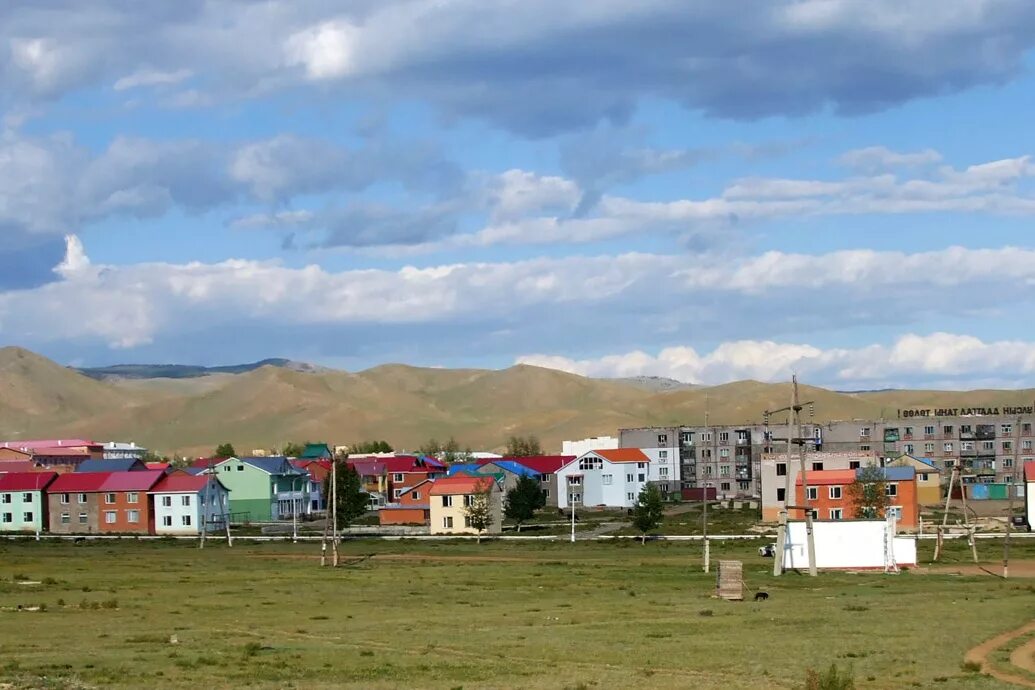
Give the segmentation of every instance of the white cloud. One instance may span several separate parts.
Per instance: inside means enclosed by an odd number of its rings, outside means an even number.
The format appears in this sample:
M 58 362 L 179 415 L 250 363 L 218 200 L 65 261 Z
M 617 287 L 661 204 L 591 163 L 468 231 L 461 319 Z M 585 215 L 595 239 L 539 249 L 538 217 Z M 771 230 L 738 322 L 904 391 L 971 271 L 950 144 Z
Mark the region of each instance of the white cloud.
M 361 33 L 357 28 L 346 21 L 327 21 L 291 35 L 286 41 L 284 48 L 286 60 L 289 65 L 302 65 L 310 79 L 319 80 L 339 78 L 355 73 L 358 69 L 357 60 L 359 51 L 356 45 Z
M 896 152 L 881 145 L 848 151 L 838 159 L 844 165 L 850 168 L 869 173 L 900 168 L 923 167 L 938 164 L 943 160 L 940 153 L 932 149 L 925 149 L 921 151 L 906 153 Z
M 162 71 L 153 69 L 143 68 L 120 78 L 113 85 L 114 91 L 122 91 L 141 87 L 174 85 L 182 82 L 194 75 L 190 69 L 180 69 L 172 71 Z
M 552 368 L 593 377 L 663 376 L 686 382 L 712 385 L 747 379 L 771 382 L 788 380 L 794 372 L 809 383 L 844 388 L 893 385 L 940 384 L 951 386 L 967 380 L 991 380 L 1012 386 L 1035 381 L 1035 341 L 1005 341 L 985 342 L 974 336 L 934 333 L 928 335 L 905 334 L 889 346 L 877 344 L 861 347 L 824 349 L 808 345 L 768 341 L 746 340 L 723 343 L 710 352 L 702 354 L 691 347 L 669 347 L 653 355 L 640 351 L 580 360 L 553 355 L 526 355 L 517 358 L 516 362 Z

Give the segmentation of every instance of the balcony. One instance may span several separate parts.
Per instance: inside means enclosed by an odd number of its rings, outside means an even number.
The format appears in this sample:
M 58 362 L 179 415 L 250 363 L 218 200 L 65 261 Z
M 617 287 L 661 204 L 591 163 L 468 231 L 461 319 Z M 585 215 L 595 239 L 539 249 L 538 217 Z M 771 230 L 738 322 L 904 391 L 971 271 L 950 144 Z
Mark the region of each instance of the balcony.
M 977 440 L 994 440 L 996 436 L 995 431 L 995 425 L 978 425 L 975 430 L 974 439 Z

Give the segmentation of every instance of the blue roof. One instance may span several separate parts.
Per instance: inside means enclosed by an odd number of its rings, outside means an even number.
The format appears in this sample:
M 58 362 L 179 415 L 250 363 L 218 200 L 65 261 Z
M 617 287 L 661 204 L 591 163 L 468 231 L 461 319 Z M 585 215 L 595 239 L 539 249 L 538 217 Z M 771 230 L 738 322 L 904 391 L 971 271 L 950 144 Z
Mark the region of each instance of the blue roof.
M 925 464 L 935 469 L 937 469 L 937 468 L 934 463 L 930 458 L 914 458 Z
M 513 460 L 495 460 L 488 464 L 497 466 L 519 476 L 523 476 L 538 477 L 540 473 L 529 468 L 517 461 Z
M 915 470 L 911 467 L 892 466 L 879 468 L 882 472 L 886 481 L 908 481 L 914 479 L 916 474 Z M 864 468 L 860 468 L 856 470 L 856 477 L 861 476 Z
M 286 475 L 295 474 L 307 474 L 307 473 L 292 466 L 288 460 L 282 456 L 272 456 L 270 457 L 243 457 L 238 459 L 242 462 L 251 465 L 270 474 Z
M 90 459 L 82 461 L 76 468 L 75 472 L 111 472 L 134 471 L 147 470 L 146 465 L 137 459 L 129 458 L 125 459 Z
M 481 467 L 481 465 L 474 463 L 457 463 L 450 466 L 448 470 L 448 475 L 451 476 L 458 473 L 471 474 L 478 474 Z

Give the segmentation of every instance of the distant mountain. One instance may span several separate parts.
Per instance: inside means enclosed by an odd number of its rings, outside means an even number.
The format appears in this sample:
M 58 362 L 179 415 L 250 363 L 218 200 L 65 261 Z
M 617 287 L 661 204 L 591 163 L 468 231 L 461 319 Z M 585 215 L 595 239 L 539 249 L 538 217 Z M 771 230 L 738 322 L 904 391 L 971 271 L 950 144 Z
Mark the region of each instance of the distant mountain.
M 689 384 L 670 378 L 654 376 L 636 376 L 634 377 L 604 378 L 598 380 L 609 381 L 634 386 L 645 390 L 654 392 L 691 389 L 698 387 L 694 384 Z
M 217 374 L 240 374 L 250 372 L 265 366 L 288 369 L 301 372 L 317 372 L 323 368 L 306 363 L 280 358 L 269 358 L 254 363 L 211 367 L 192 365 L 160 364 L 124 364 L 105 367 L 79 368 L 75 370 L 91 378 L 99 380 L 112 379 L 142 379 L 165 378 L 176 379 L 193 378 Z
M 134 441 L 164 453 L 201 454 L 228 440 L 240 449 L 281 447 L 285 442 L 318 441 L 341 444 L 383 438 L 399 449 L 415 449 L 428 440 L 454 438 L 462 445 L 481 450 L 502 450 L 509 436 L 535 434 L 547 452 L 559 452 L 562 440 L 615 434 L 619 428 L 704 423 L 706 412 L 711 424 L 741 424 L 761 421 L 763 410 L 786 407 L 790 395 L 789 384 L 742 381 L 716 386 L 653 389 L 636 382 L 594 379 L 524 364 L 501 370 L 421 368 L 391 363 L 355 373 L 298 366 L 275 359 L 273 364 L 243 365 L 243 374 L 226 374 L 236 368 L 193 368 L 207 373 L 180 378 L 131 378 L 120 368 L 98 380 L 21 348 L 0 348 L 0 440 L 71 437 Z M 801 399 L 814 402 L 815 422 L 845 419 L 895 418 L 897 409 L 929 407 L 1031 405 L 1035 390 L 887 391 L 848 394 L 802 385 Z M 140 367 L 129 372 L 152 376 L 166 368 Z

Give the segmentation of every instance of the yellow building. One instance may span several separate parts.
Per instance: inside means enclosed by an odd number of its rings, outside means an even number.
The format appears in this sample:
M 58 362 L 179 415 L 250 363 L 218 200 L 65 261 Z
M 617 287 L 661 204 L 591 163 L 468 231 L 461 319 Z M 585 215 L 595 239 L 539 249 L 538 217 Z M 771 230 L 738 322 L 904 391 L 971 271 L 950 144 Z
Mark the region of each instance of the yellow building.
M 430 491 L 430 526 L 432 534 L 460 534 L 475 535 L 479 533 L 472 525 L 468 513 L 469 508 L 483 493 L 488 501 L 490 524 L 481 534 L 499 534 L 502 530 L 502 491 L 495 479 L 489 476 L 475 476 L 458 474 L 453 476 L 436 479 Z
M 916 472 L 917 482 L 917 497 L 919 505 L 937 505 L 943 502 L 941 483 L 941 471 L 931 463 L 907 454 L 903 454 L 892 463 L 892 465 L 913 467 Z

